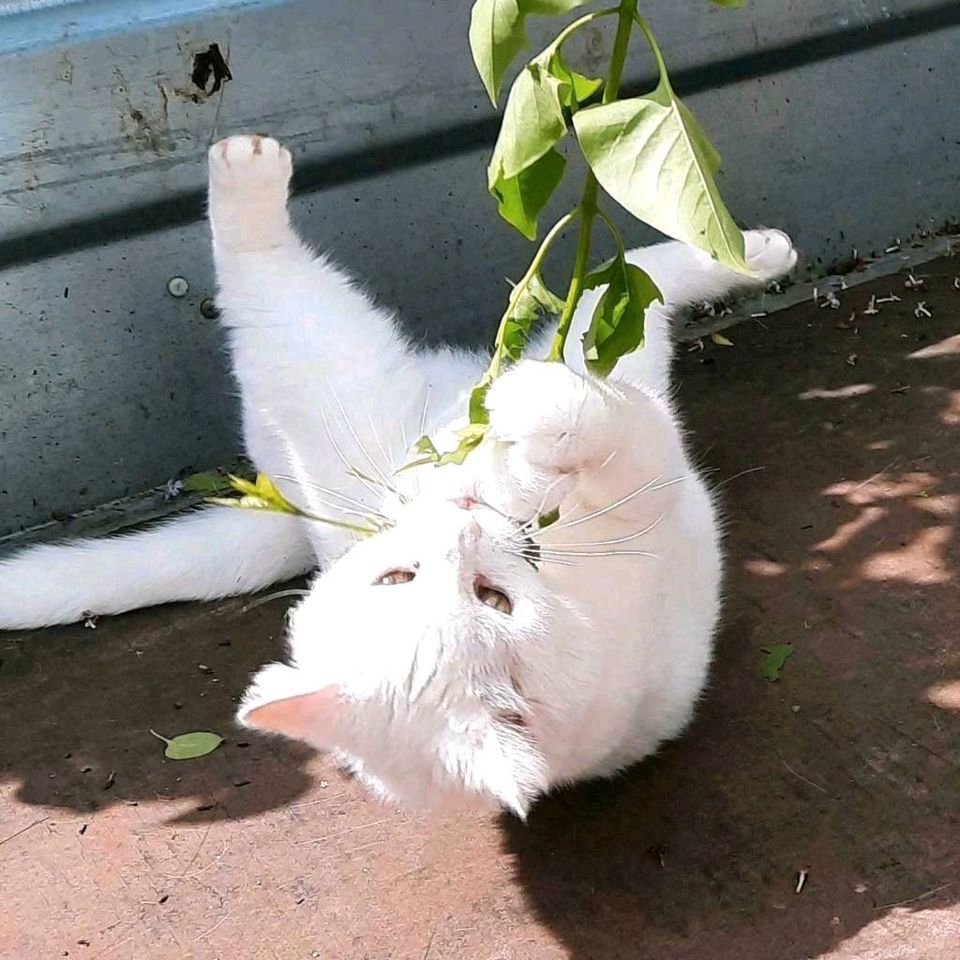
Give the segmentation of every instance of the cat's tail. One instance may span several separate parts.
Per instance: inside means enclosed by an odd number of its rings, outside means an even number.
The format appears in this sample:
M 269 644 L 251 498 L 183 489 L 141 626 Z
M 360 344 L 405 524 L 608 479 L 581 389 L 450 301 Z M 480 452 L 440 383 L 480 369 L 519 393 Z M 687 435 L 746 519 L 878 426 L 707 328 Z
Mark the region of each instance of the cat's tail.
M 133 534 L 101 539 L 34 546 L 0 562 L 0 629 L 26 629 L 75 622 L 91 615 L 108 615 L 166 602 L 211 599 L 254 591 L 309 570 L 315 559 L 297 517 L 212 507 Z

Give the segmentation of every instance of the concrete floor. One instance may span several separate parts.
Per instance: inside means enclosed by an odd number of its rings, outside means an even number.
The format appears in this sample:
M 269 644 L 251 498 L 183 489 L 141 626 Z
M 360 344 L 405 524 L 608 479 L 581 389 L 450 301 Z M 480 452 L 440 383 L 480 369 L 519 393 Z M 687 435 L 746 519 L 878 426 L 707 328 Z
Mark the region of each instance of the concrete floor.
M 960 507 L 960 293 L 952 284 L 960 259 L 929 264 L 923 292 L 907 291 L 900 276 L 843 292 L 839 311 L 809 305 L 728 331 L 733 348 L 712 344 L 679 358 L 680 392 L 697 448 L 721 487 L 728 512 L 729 598 L 711 689 L 689 734 L 619 780 L 566 790 L 540 803 L 526 826 L 506 817 L 423 818 L 381 806 L 310 751 L 241 735 L 230 725 L 235 699 L 250 671 L 279 651 L 280 600 L 244 613 L 245 601 L 163 608 L 78 627 L 0 638 L 0 956 L 14 960 L 125 958 L 512 960 L 955 960 L 960 954 L 960 606 L 957 523 Z M 219 751 L 192 762 L 166 762 L 150 728 L 167 735 L 208 728 L 229 737 Z M 777 683 L 762 679 L 763 647 L 788 641 L 797 648 Z M 870 297 L 892 291 L 903 298 L 864 315 Z M 924 299 L 933 317 L 914 316 L 916 301 Z

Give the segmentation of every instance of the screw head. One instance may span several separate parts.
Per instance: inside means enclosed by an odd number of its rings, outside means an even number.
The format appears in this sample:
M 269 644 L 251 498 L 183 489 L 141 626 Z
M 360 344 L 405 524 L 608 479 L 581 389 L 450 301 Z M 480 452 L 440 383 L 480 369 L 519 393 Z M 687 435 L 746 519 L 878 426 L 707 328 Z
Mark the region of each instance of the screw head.
M 178 276 L 174 276 L 168 281 L 167 288 L 170 295 L 176 298 L 183 298 L 189 291 L 189 283 L 184 277 Z
M 199 303 L 199 310 L 202 316 L 206 319 L 213 320 L 219 318 L 220 312 L 214 299 L 210 297 L 206 297 Z

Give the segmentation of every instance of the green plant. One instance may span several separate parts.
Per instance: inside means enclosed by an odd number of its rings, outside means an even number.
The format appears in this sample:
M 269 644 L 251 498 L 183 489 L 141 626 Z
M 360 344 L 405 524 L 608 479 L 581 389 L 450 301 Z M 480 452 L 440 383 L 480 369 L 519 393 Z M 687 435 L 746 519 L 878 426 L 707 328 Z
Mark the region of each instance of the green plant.
M 486 394 L 495 377 L 522 356 L 530 331 L 540 314 L 556 314 L 559 322 L 548 358 L 563 362 L 573 314 L 584 291 L 606 285 L 582 342 L 586 366 L 597 375 L 607 376 L 621 357 L 643 346 L 645 311 L 661 294 L 647 273 L 626 261 L 619 231 L 600 205 L 601 192 L 662 233 L 704 249 L 724 265 L 745 271 L 743 236 L 722 201 L 714 179 L 721 159 L 695 118 L 674 91 L 656 38 L 637 8 L 639 0 L 622 0 L 617 4 L 586 13 L 564 27 L 552 42 L 524 65 L 514 81 L 506 101 L 500 132 L 488 168 L 488 187 L 502 217 L 533 242 L 538 237 L 538 218 L 564 176 L 566 161 L 557 148 L 572 130 L 588 168 L 579 204 L 549 228 L 524 275 L 512 289 L 496 335 L 490 364 L 470 395 L 468 424 L 456 449 L 442 454 L 427 437 L 418 442 L 419 463 L 461 462 L 482 440 L 487 427 Z M 587 5 L 587 0 L 476 0 L 472 9 L 469 37 L 474 63 L 495 107 L 507 69 L 526 44 L 526 16 L 563 14 Z M 580 29 L 603 18 L 616 18 L 616 30 L 606 78 L 589 78 L 570 68 L 563 56 L 563 44 Z M 633 27 L 647 40 L 659 73 L 659 82 L 649 94 L 623 100 L 617 99 Z M 575 220 L 580 224 L 571 277 L 563 299 L 548 290 L 540 269 L 556 237 Z M 617 252 L 610 261 L 589 272 L 593 226 L 598 218 L 612 234 Z M 744 0 L 710 0 L 720 6 L 740 6 Z M 591 103 L 602 88 L 600 103 Z
M 656 38 L 637 8 L 639 0 L 622 0 L 617 4 L 586 13 L 564 27 L 551 43 L 525 64 L 514 81 L 506 101 L 500 132 L 488 168 L 488 187 L 502 217 L 533 242 L 538 238 L 538 218 L 564 176 L 566 161 L 557 148 L 572 130 L 589 167 L 579 203 L 548 230 L 522 278 L 513 286 L 498 329 L 489 366 L 470 394 L 467 426 L 459 431 L 460 443 L 453 451 L 441 452 L 427 435 L 414 446 L 419 457 L 402 469 L 428 464 L 460 463 L 482 441 L 489 423 L 484 399 L 495 377 L 522 356 L 530 331 L 541 313 L 557 315 L 558 325 L 548 359 L 563 362 L 572 318 L 584 291 L 605 285 L 582 343 L 587 367 L 598 376 L 608 375 L 621 357 L 643 346 L 645 311 L 661 294 L 647 273 L 626 261 L 620 232 L 600 205 L 601 190 L 636 217 L 665 234 L 701 248 L 734 270 L 745 270 L 743 236 L 722 201 L 714 180 L 721 159 L 697 121 L 674 91 Z M 495 107 L 507 69 L 526 44 L 526 16 L 563 14 L 588 5 L 589 0 L 476 0 L 472 9 L 469 37 L 474 63 Z M 370 516 L 360 525 L 307 514 L 289 502 L 265 475 L 250 481 L 230 475 L 227 483 L 239 497 L 209 499 L 227 506 L 292 513 L 369 537 L 383 528 L 383 517 Z M 563 56 L 563 43 L 589 23 L 616 17 L 616 30 L 606 78 L 589 78 L 570 68 Z M 659 82 L 649 94 L 620 101 L 618 96 L 633 27 L 647 40 L 659 73 Z M 540 269 L 555 239 L 575 220 L 580 225 L 572 272 L 565 298 L 548 290 Z M 596 270 L 588 271 L 593 227 L 598 218 L 611 233 L 618 252 Z M 745 0 L 709 0 L 718 6 L 739 7 Z M 602 89 L 600 103 L 591 102 Z

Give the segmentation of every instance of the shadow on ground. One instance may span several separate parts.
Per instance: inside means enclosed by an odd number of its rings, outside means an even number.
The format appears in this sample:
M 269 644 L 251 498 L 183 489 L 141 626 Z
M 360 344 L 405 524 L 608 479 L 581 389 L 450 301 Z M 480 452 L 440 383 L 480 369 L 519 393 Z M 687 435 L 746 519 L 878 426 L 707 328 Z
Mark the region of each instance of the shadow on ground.
M 958 581 L 960 493 L 960 294 L 951 287 L 953 261 L 931 267 L 924 295 L 935 316 L 917 318 L 899 277 L 886 282 L 905 300 L 849 322 L 850 310 L 866 308 L 870 290 L 847 291 L 841 312 L 800 307 L 768 324 L 731 330 L 736 346 L 686 354 L 680 360 L 683 400 L 694 435 L 712 448 L 706 457 L 720 480 L 747 468 L 764 468 L 724 485 L 730 563 L 727 609 L 711 688 L 690 735 L 618 780 L 566 791 L 539 805 L 527 826 L 506 819 L 506 843 L 536 914 L 567 944 L 575 960 L 733 958 L 799 960 L 828 951 L 905 900 L 912 910 L 955 903 L 960 895 L 960 596 Z M 787 643 L 796 648 L 777 683 L 760 679 L 764 646 Z M 952 926 L 952 953 L 936 953 L 933 942 L 907 942 L 888 956 L 947 957 L 960 950 L 960 924 Z M 809 871 L 801 894 L 795 892 L 801 870 Z
M 312 753 L 296 745 L 250 737 L 233 722 L 238 699 L 252 673 L 264 663 L 281 656 L 284 602 L 278 601 L 248 609 L 254 601 L 239 599 L 215 606 L 181 605 L 101 619 L 94 629 L 74 626 L 11 638 L 0 635 L 0 672 L 4 693 L 0 706 L 0 728 L 17 734 L 8 738 L 0 762 L 0 778 L 17 782 L 16 799 L 29 804 L 88 813 L 119 803 L 194 800 L 194 810 L 179 819 L 199 823 L 224 817 L 245 818 L 278 808 L 302 796 L 312 785 L 305 768 Z M 228 737 L 225 744 L 201 763 L 158 763 L 164 747 L 149 731 L 167 736 L 207 729 Z
M 240 937 L 255 955 L 340 956 L 611 960 L 799 960 L 822 955 L 862 960 L 948 960 L 960 945 L 960 662 L 957 522 L 960 515 L 960 301 L 950 260 L 929 266 L 924 294 L 905 293 L 899 277 L 842 294 L 841 311 L 803 306 L 767 322 L 729 331 L 735 347 L 712 346 L 680 357 L 681 396 L 704 460 L 716 473 L 728 511 L 729 599 L 711 689 L 688 736 L 619 779 L 560 792 L 537 806 L 527 825 L 505 818 L 498 834 L 484 818 L 446 822 L 388 812 L 350 785 L 317 791 L 317 763 L 305 749 L 247 737 L 232 727 L 235 700 L 253 670 L 279 653 L 283 602 L 244 611 L 245 601 L 154 610 L 82 627 L 0 638 L 0 785 L 11 825 L 4 872 L 22 890 L 48 885 L 55 900 L 40 913 L 31 896 L 18 896 L 13 910 L 47 952 L 91 942 L 103 952 L 126 945 L 157 957 L 227 955 Z M 205 729 L 229 734 L 229 742 L 199 764 L 166 763 L 150 728 L 166 735 Z M 786 642 L 796 648 L 777 683 L 760 678 L 763 647 Z M 904 298 L 865 315 L 868 297 L 890 288 Z M 923 297 L 933 315 L 914 317 L 914 303 Z M 105 901 L 118 919 L 100 918 Z

